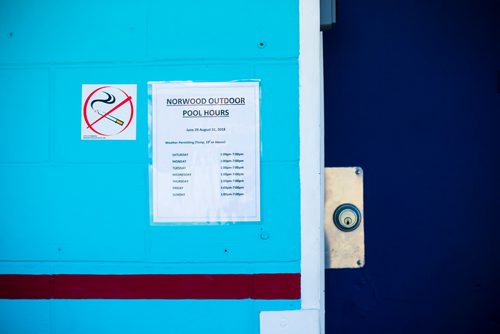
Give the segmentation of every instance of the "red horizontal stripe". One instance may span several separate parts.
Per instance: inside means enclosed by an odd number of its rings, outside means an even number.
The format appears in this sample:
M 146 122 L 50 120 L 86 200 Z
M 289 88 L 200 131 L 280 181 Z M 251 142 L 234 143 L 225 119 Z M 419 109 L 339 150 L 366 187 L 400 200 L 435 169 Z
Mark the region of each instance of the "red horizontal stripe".
M 51 298 L 53 289 L 52 282 L 52 276 L 46 275 L 0 275 L 0 298 L 5 299 L 46 299 Z
M 301 294 L 300 281 L 300 274 L 260 274 L 254 276 L 252 280 L 253 284 L 251 293 L 252 299 L 300 299 Z
M 86 274 L 28 275 L 9 274 L 0 276 L 0 299 L 300 299 L 300 274 L 227 274 L 223 275 L 209 274 L 185 275 L 152 274 L 138 275 L 92 275 Z

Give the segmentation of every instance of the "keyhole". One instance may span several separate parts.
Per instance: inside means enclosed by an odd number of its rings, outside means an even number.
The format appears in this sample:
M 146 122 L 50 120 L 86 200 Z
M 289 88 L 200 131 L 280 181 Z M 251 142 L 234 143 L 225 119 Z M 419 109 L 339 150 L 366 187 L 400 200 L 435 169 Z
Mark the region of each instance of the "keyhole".
M 350 217 L 346 217 L 344 220 L 344 223 L 348 226 L 352 223 L 352 219 Z

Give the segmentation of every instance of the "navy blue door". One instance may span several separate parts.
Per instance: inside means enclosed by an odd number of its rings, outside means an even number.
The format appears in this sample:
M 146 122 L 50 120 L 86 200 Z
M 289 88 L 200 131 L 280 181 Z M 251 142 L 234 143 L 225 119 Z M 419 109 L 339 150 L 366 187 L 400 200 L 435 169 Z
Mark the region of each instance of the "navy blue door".
M 326 278 L 327 333 L 500 333 L 500 220 L 497 211 L 500 207 L 500 144 L 500 1 L 415 0 L 399 1 L 338 0 L 337 23 L 332 30 L 324 33 L 326 166 L 363 166 L 365 173 L 365 209 L 366 267 L 360 270 L 327 271 Z

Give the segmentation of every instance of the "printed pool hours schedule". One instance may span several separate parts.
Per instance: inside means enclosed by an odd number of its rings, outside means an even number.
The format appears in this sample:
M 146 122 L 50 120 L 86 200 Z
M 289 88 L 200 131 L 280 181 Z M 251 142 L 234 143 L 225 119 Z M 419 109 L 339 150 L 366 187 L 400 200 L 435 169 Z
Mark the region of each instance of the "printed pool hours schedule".
M 152 186 L 151 198 L 152 217 L 153 223 L 204 222 L 248 222 L 260 220 L 260 159 L 259 82 L 241 82 L 203 83 L 185 82 L 161 83 L 150 83 L 150 128 L 152 152 L 151 180 Z

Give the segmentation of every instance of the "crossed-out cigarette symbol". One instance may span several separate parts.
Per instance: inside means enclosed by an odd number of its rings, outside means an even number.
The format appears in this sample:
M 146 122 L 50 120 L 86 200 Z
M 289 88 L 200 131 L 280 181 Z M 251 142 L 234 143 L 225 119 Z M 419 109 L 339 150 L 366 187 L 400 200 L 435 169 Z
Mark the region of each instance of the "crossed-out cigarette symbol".
M 133 118 L 134 108 L 132 101 L 132 97 L 128 95 L 125 91 L 115 86 L 103 86 L 96 89 L 88 95 L 84 105 L 83 116 L 86 124 L 86 128 L 102 136 L 111 136 L 116 135 L 124 131 L 130 124 Z M 106 110 L 106 105 L 111 106 L 110 110 Z M 116 102 L 121 100 L 118 104 Z

